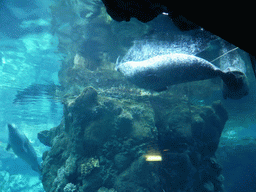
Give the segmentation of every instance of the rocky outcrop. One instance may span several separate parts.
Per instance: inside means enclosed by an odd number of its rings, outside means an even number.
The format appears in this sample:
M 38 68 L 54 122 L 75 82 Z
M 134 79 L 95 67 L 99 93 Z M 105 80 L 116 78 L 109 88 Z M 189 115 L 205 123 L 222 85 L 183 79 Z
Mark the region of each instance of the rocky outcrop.
M 223 191 L 221 169 L 215 157 L 215 152 L 218 146 L 220 135 L 227 119 L 227 113 L 220 103 L 215 103 L 211 106 L 197 107 L 188 104 L 186 98 L 167 98 L 160 95 L 149 95 L 145 94 L 123 97 L 123 99 L 106 97 L 91 87 L 86 87 L 77 97 L 66 95 L 64 103 L 64 118 L 58 129 L 54 128 L 47 133 L 42 132 L 38 135 L 45 135 L 46 144 L 50 143 L 51 150 L 44 154 L 43 171 L 43 183 L 46 191 L 66 191 L 70 188 L 79 191 L 97 191 L 102 189 L 120 191 L 171 191 L 187 191 L 191 189 L 195 191 Z M 147 155 L 162 155 L 162 162 L 152 162 L 146 161 Z
M 52 147 L 50 151 L 44 154 L 43 172 L 43 181 L 46 191 L 62 191 L 68 183 L 72 183 L 81 191 L 87 190 L 92 191 L 96 191 L 102 187 L 112 188 L 120 182 L 116 181 L 119 175 L 126 171 L 126 175 L 131 174 L 129 170 L 131 165 L 140 158 L 140 163 L 145 164 L 145 158 L 142 157 L 146 152 L 148 147 L 157 141 L 157 131 L 154 125 L 154 112 L 150 106 L 145 106 L 139 102 L 126 100 L 121 101 L 111 98 L 105 98 L 101 95 L 99 96 L 94 88 L 87 86 L 78 96 L 74 98 L 67 96 L 64 105 L 64 119 L 58 129 L 54 128 L 46 133 L 46 131 L 39 133 L 40 139 L 44 134 L 44 139 L 42 141 L 46 144 L 50 143 Z M 57 130 L 62 130 L 62 132 L 57 132 Z M 52 135 L 57 135 L 53 138 L 52 139 Z M 126 102 L 125 106 L 122 102 Z M 145 166 L 150 168 L 150 165 Z
M 151 102 L 155 112 L 155 121 L 158 132 L 158 141 L 159 147 L 162 152 L 163 160 L 161 166 L 161 179 L 164 184 L 165 191 L 170 191 L 171 189 L 174 191 L 188 191 L 189 189 L 193 189 L 193 191 L 222 191 L 223 189 L 222 183 L 220 179 L 221 175 L 221 167 L 218 163 L 215 157 L 215 153 L 218 147 L 220 136 L 228 117 L 227 112 L 219 102 L 214 103 L 212 106 L 198 107 L 188 106 L 188 103 L 181 102 L 177 99 L 156 98 L 152 98 Z

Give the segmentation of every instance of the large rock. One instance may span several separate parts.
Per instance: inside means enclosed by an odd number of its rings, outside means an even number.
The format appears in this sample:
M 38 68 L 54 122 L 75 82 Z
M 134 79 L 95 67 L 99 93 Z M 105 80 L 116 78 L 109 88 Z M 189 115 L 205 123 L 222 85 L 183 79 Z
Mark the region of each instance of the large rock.
M 67 95 L 64 102 L 64 118 L 58 129 L 54 128 L 50 132 L 54 137 L 49 137 L 52 149 L 44 154 L 43 171 L 43 183 L 46 191 L 62 191 L 72 186 L 79 191 L 97 191 L 104 188 L 120 191 L 157 191 L 161 190 L 186 191 L 190 189 L 204 191 L 222 191 L 221 168 L 214 156 L 219 142 L 219 138 L 228 117 L 226 111 L 218 101 L 211 106 L 192 106 L 183 98 L 168 97 L 159 95 L 136 94 L 132 92 L 122 98 L 106 97 L 102 92 L 98 93 L 94 88 L 88 87 L 75 97 Z M 162 155 L 162 162 L 146 162 L 147 155 Z M 150 98 L 150 102 L 145 102 Z
M 219 142 L 221 134 L 224 128 L 224 126 L 227 120 L 228 120 L 228 116 L 227 112 L 220 103 L 213 103 L 212 108 L 208 107 L 205 107 L 199 114 L 195 115 L 192 121 L 192 126 L 191 124 L 193 138 L 195 139 L 200 150 L 202 155 L 206 156 L 209 155 L 214 155 L 218 147 Z
M 172 99 L 160 98 L 155 97 L 150 100 L 155 112 L 155 121 L 158 132 L 158 145 L 162 153 L 161 179 L 165 189 L 167 191 L 171 189 L 174 191 L 188 191 L 189 189 L 193 189 L 193 191 L 223 191 L 222 181 L 218 180 L 221 175 L 222 168 L 214 157 L 219 144 L 221 133 L 228 118 L 227 112 L 223 107 L 220 102 L 213 103 L 213 106 L 194 106 L 185 100 L 187 99 L 180 99 L 173 97 Z
M 56 191 L 63 190 L 68 183 L 72 183 L 78 189 L 82 191 L 86 190 L 95 191 L 102 187 L 113 188 L 116 175 L 126 170 L 140 156 L 146 153 L 148 146 L 156 144 L 157 136 L 157 132 L 154 123 L 154 113 L 152 108 L 141 103 L 135 100 L 125 99 L 121 100 L 99 95 L 95 89 L 91 87 L 86 87 L 80 94 L 75 97 L 66 94 L 64 102 L 64 115 L 62 123 L 58 127 L 58 129 L 54 128 L 49 131 L 44 131 L 39 134 L 39 138 L 44 144 L 52 147 L 50 151 L 46 152 L 43 157 L 43 183 L 46 191 Z
M 148 192 L 153 191 L 155 192 L 160 191 L 160 181 L 158 176 L 156 167 L 145 160 L 145 157 L 141 156 L 131 164 L 132 165 L 117 177 L 114 184 L 114 188 L 119 192 L 129 192 L 133 191 L 136 192 Z

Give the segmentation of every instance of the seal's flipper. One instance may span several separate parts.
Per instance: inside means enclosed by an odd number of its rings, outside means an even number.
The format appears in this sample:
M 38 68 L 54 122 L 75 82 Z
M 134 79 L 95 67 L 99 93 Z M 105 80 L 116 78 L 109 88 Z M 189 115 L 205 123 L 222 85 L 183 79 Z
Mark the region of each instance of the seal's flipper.
M 11 145 L 9 143 L 6 148 L 7 151 L 9 151 L 11 147 Z
M 240 99 L 245 96 L 248 95 L 249 91 L 249 86 L 247 78 L 245 74 L 239 71 L 231 71 L 227 70 L 229 71 L 223 73 L 221 77 L 223 81 L 223 91 L 222 89 L 224 99 L 228 98 L 235 99 Z

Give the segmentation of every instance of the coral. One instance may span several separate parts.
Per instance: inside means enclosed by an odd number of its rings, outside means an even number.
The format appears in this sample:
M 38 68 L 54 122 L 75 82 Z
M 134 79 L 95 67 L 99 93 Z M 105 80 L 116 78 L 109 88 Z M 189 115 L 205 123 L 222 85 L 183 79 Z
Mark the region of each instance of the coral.
M 64 188 L 64 192 L 76 192 L 76 186 L 74 184 L 70 183 L 66 184 L 66 186 Z
M 72 177 L 75 173 L 76 171 L 76 167 L 77 169 L 76 164 L 77 158 L 71 154 L 67 160 L 66 159 L 65 165 L 65 169 L 64 173 L 65 171 L 65 175 L 68 179 L 69 177 L 72 178 Z
M 63 180 L 65 176 L 64 172 L 65 174 L 65 170 L 64 167 L 62 167 L 58 169 L 57 173 L 57 177 L 55 178 L 54 183 L 61 182 L 61 180 Z
M 66 168 L 62 167 L 60 168 L 59 168 L 57 172 L 57 176 L 54 180 L 52 186 L 58 190 L 62 188 L 63 185 L 64 187 L 65 177 L 65 169 Z
M 82 164 L 81 165 L 81 173 L 82 177 L 84 177 L 90 174 L 94 168 L 100 167 L 99 162 L 99 160 L 97 159 L 92 158 L 88 159 L 86 163 Z

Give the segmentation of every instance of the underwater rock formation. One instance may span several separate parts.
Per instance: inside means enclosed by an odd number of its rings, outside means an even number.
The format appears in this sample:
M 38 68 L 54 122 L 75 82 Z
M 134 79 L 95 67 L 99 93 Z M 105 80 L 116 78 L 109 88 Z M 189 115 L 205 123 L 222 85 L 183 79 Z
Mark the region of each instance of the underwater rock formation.
M 46 152 L 43 157 L 43 182 L 46 191 L 62 191 L 68 183 L 74 184 L 79 191 L 96 191 L 102 187 L 113 188 L 115 183 L 118 185 L 117 179 L 119 174 L 123 174 L 126 169 L 130 169 L 131 164 L 138 159 L 144 159 L 143 154 L 147 151 L 147 147 L 157 140 L 156 129 L 154 125 L 153 111 L 149 106 L 145 106 L 148 111 L 143 110 L 144 104 L 136 103 L 126 100 L 126 106 L 116 99 L 106 98 L 98 94 L 95 89 L 91 87 L 86 87 L 78 96 L 74 98 L 67 96 L 64 105 L 64 118 L 62 122 L 58 127 L 46 132 L 44 131 L 38 134 L 44 144 L 52 147 L 50 151 Z
M 127 23 L 117 23 L 110 18 L 102 5 L 101 1 L 73 1 L 67 0 L 66 3 L 56 2 L 51 8 L 52 12 L 56 17 L 52 20 L 53 30 L 59 38 L 59 50 L 65 55 L 59 75 L 59 81 L 63 88 L 63 96 L 64 114 L 60 125 L 47 131 L 40 132 L 38 135 L 39 141 L 52 148 L 43 155 L 42 181 L 46 192 L 79 191 L 102 192 L 100 191 L 119 192 L 141 191 L 156 192 L 163 191 L 167 192 L 206 191 L 223 192 L 221 168 L 215 156 L 221 133 L 228 118 L 227 113 L 220 103 L 215 103 L 211 106 L 204 106 L 204 99 L 219 91 L 219 82 L 204 81 L 186 85 L 178 85 L 163 93 L 152 93 L 137 88 L 114 70 L 116 58 L 125 54 L 134 40 L 149 38 L 166 40 L 171 43 L 176 40 L 177 35 L 184 40 L 189 49 L 195 45 L 185 41 L 192 36 L 186 37 L 172 30 L 167 32 L 165 27 L 159 36 L 156 27 L 159 20 L 146 25 L 134 19 Z M 151 162 L 146 160 L 149 155 L 162 157 L 162 161 Z M 199 99 L 200 105 L 191 105 L 193 99 Z
M 215 156 L 215 152 L 218 146 L 220 135 L 228 118 L 227 113 L 220 103 L 215 103 L 211 106 L 188 106 L 187 99 L 174 97 L 168 99 L 160 95 L 138 95 L 119 98 L 108 97 L 91 87 L 86 87 L 77 97 L 66 95 L 64 102 L 64 116 L 61 124 L 46 133 L 42 132 L 38 135 L 44 135 L 43 142 L 52 148 L 44 154 L 42 172 L 44 189 L 49 192 L 74 190 L 81 191 L 114 191 L 120 192 L 127 191 L 189 191 L 223 191 L 221 169 Z M 152 162 L 146 161 L 146 155 L 158 154 L 162 156 L 162 162 Z M 150 102 L 140 102 L 149 98 Z
M 162 180 L 165 186 L 165 191 L 169 191 L 171 189 L 175 191 L 187 191 L 192 188 L 195 191 L 206 191 L 209 186 L 214 186 L 212 191 L 222 191 L 222 182 L 217 178 L 221 177 L 221 170 L 222 170 L 215 157 L 215 153 L 218 146 L 221 133 L 228 118 L 227 112 L 219 102 L 213 104 L 212 107 L 208 106 L 195 107 L 191 106 L 187 107 L 185 103 L 177 104 L 181 102 L 174 99 L 170 100 L 165 98 L 152 98 L 151 103 L 155 112 L 155 123 L 158 130 L 158 141 L 159 147 L 162 152 L 163 159 L 161 172 Z

